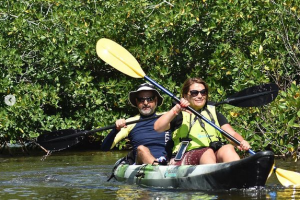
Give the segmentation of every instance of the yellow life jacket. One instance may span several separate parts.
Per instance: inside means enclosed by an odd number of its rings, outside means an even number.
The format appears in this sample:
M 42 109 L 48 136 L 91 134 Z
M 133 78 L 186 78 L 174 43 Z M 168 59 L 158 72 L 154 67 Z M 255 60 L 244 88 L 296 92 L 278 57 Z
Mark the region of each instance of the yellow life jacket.
M 193 114 L 190 114 L 186 112 L 182 112 L 183 118 L 182 125 L 177 129 L 173 132 L 172 138 L 174 142 L 173 153 L 177 152 L 179 149 L 180 143 L 180 139 L 183 138 L 187 138 L 191 139 L 186 151 L 203 147 L 208 147 L 210 142 L 213 141 L 219 141 L 218 137 L 223 138 L 224 138 L 222 134 L 217 130 L 209 124 L 205 122 L 205 121 L 198 118 Z M 201 113 L 202 115 L 209 120 L 214 122 L 218 127 L 220 127 L 219 122 L 218 122 L 216 113 L 215 106 L 209 105 L 207 105 L 207 110 L 212 114 L 210 114 L 205 110 L 204 109 Z M 203 125 L 201 127 L 200 121 Z

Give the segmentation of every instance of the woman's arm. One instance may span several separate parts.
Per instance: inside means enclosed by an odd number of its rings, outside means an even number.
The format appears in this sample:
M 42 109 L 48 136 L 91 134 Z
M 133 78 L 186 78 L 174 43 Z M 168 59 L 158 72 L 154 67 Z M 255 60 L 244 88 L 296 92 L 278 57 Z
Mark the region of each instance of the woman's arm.
M 235 138 L 240 141 L 240 145 L 239 147 L 238 145 L 238 149 L 242 150 L 246 150 L 245 151 L 250 149 L 251 148 L 249 143 L 245 140 L 244 139 L 243 137 L 232 128 L 230 124 L 227 123 L 227 124 L 222 125 L 221 128 L 222 129 L 231 135 Z M 228 139 L 230 142 L 232 144 L 236 146 L 237 146 L 235 143 Z
M 182 98 L 180 101 L 180 104 L 176 104 L 171 110 L 167 112 L 159 118 L 158 119 L 155 123 L 154 125 L 154 129 L 158 132 L 162 132 L 170 129 L 170 123 L 182 110 L 186 110 L 184 108 L 188 106 L 189 106 L 189 102 L 186 100 Z

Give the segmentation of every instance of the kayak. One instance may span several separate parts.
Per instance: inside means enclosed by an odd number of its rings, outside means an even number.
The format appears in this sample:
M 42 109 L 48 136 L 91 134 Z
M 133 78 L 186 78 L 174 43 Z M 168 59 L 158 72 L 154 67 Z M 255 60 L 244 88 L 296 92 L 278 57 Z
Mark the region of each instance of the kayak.
M 223 190 L 247 188 L 265 186 L 268 176 L 273 169 L 274 159 L 274 154 L 270 151 L 262 151 L 241 160 L 227 163 L 223 163 L 199 165 L 185 165 L 181 166 L 169 165 L 153 165 L 149 164 L 145 165 L 129 165 L 120 160 L 115 164 L 112 175 L 117 181 L 122 181 L 128 184 L 134 184 L 147 187 L 168 188 L 188 189 L 197 190 L 210 190 L 214 189 Z

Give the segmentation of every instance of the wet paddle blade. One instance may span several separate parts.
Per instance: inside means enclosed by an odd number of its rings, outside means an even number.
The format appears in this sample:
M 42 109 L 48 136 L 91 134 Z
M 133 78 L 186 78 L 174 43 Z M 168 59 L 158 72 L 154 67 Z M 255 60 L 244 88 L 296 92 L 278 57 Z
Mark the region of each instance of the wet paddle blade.
M 295 172 L 282 169 L 278 168 L 276 168 L 275 171 L 277 177 L 279 181 L 282 185 L 286 187 L 291 186 L 296 187 L 300 187 L 300 173 Z
M 39 144 L 47 150 L 54 151 L 60 151 L 68 148 L 77 144 L 83 140 L 85 136 L 83 135 L 75 137 L 73 137 L 71 136 L 77 133 L 77 132 L 81 132 L 80 130 L 68 129 L 63 129 L 65 130 L 60 130 L 52 132 L 41 134 L 37 139 L 37 143 Z M 60 138 L 58 141 L 57 138 Z M 71 137 L 67 137 L 68 136 L 69 136 Z
M 96 51 L 98 56 L 107 63 L 116 69 L 122 72 L 123 73 L 135 78 L 142 78 L 146 75 L 142 69 L 136 59 L 132 56 L 133 55 L 124 48 L 115 42 L 111 40 L 104 38 L 103 38 L 99 40 L 98 41 L 96 45 Z
M 225 100 L 221 102 L 215 104 L 215 106 L 222 104 L 228 104 L 239 107 L 257 107 L 265 105 L 271 102 L 277 97 L 279 89 L 277 84 L 271 83 L 269 84 L 265 84 L 248 88 L 245 89 L 229 97 Z
M 268 180 L 270 178 L 273 172 L 275 167 L 275 163 L 274 163 L 271 169 L 267 178 Z

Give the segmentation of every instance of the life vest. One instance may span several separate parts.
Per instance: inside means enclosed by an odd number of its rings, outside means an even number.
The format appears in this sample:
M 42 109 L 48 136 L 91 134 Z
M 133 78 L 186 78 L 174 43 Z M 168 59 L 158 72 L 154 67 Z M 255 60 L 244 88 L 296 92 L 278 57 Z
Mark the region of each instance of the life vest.
M 186 151 L 203 147 L 208 147 L 210 142 L 213 141 L 218 141 L 220 137 L 221 138 L 224 138 L 222 134 L 217 130 L 209 124 L 195 116 L 194 114 L 190 114 L 186 112 L 182 112 L 183 117 L 182 124 L 180 127 L 173 132 L 173 136 L 172 138 L 174 142 L 173 153 L 177 152 L 179 148 L 181 138 L 187 138 L 191 139 Z M 220 127 L 219 122 L 218 122 L 216 113 L 215 106 L 209 105 L 207 105 L 207 110 L 212 114 L 210 114 L 205 110 L 202 111 L 201 114 L 202 115 L 209 120 L 214 122 L 218 127 Z M 202 122 L 202 127 L 201 125 Z

